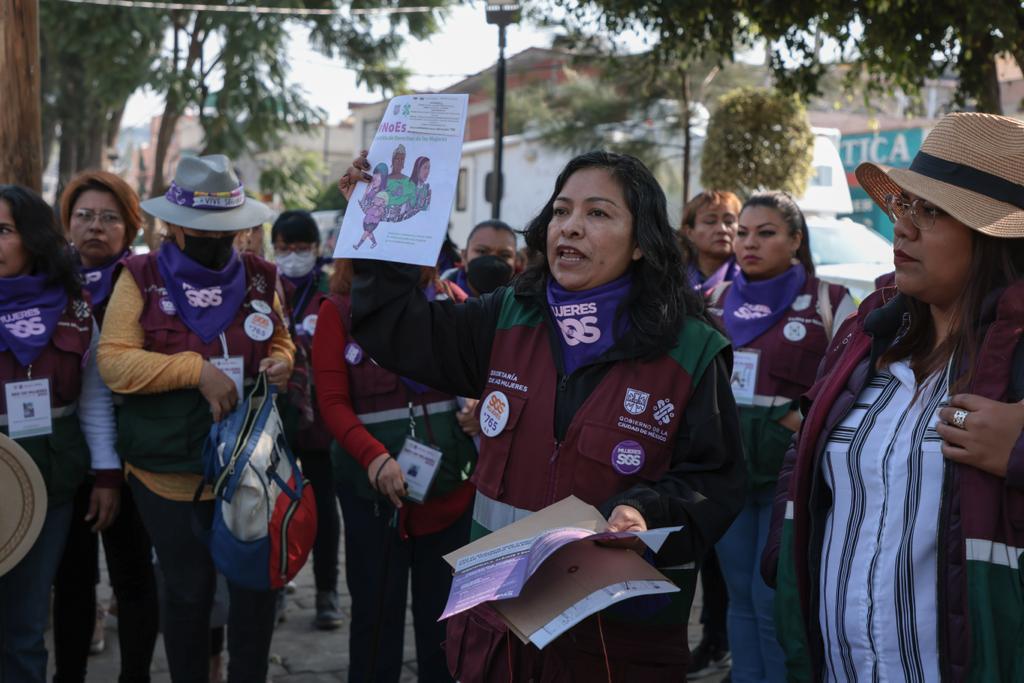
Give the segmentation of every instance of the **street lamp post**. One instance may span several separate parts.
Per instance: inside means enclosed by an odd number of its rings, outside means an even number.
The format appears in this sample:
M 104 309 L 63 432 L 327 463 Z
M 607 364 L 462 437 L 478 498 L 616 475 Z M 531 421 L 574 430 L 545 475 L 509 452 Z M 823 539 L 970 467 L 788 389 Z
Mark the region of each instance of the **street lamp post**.
M 500 219 L 500 206 L 503 193 L 503 150 L 505 87 L 506 76 L 505 65 L 506 27 L 510 24 L 519 21 L 521 6 L 518 2 L 508 2 L 506 3 L 488 3 L 486 7 L 486 23 L 498 25 L 498 37 L 499 55 L 496 67 L 496 100 L 494 124 L 494 160 L 491 186 L 492 218 Z

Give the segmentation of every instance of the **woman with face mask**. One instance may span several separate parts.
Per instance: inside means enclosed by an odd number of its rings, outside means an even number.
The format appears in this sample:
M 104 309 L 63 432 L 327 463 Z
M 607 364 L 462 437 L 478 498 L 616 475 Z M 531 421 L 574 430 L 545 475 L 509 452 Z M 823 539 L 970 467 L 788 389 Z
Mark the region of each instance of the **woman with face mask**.
M 697 563 L 733 520 L 743 501 L 744 476 L 736 413 L 729 387 L 729 342 L 715 329 L 685 277 L 678 242 L 668 220 L 665 194 L 647 167 L 632 156 L 595 151 L 573 158 L 556 178 L 552 193 L 525 231 L 527 245 L 545 256 L 508 286 L 461 304 L 427 301 L 416 291 L 419 269 L 401 264 L 356 260 L 352 294 L 352 335 L 381 366 L 452 394 L 480 397 L 482 433 L 479 461 L 472 480 L 478 489 L 473 510 L 473 536 L 478 539 L 573 494 L 606 515 L 608 531 L 634 531 L 682 525 L 650 561 L 682 589 L 676 594 L 639 597 L 611 606 L 579 623 L 541 650 L 521 642 L 487 604 L 449 619 L 445 650 L 451 675 L 464 683 L 499 681 L 678 681 L 685 677 L 688 658 L 687 623 Z M 349 169 L 347 187 L 369 166 L 362 158 Z
M 302 464 L 303 472 L 313 486 L 317 507 L 317 532 L 312 554 L 316 593 L 314 625 L 319 629 L 332 630 L 340 626 L 342 618 L 337 591 L 340 518 L 334 496 L 334 481 L 329 453 L 331 438 L 315 399 L 312 366 L 312 345 L 320 308 L 328 293 L 328 278 L 322 270 L 320 260 L 320 233 L 314 218 L 307 211 L 285 211 L 274 222 L 271 234 L 275 262 L 282 277 L 292 337 L 296 347 L 296 360 L 285 401 L 280 403 L 288 440 Z
M 267 220 L 270 211 L 262 204 L 247 198 L 227 156 L 183 157 L 166 195 L 145 201 L 141 208 L 166 223 L 168 238 L 157 252 L 128 258 L 114 285 L 98 351 L 102 376 L 112 390 L 123 396 L 118 421 L 118 451 L 125 460 L 128 481 L 161 565 L 168 589 L 161 610 L 169 669 L 173 680 L 206 680 L 209 673 L 210 614 L 216 574 L 208 550 L 193 530 L 193 516 L 212 516 L 212 494 L 207 488 L 196 505 L 193 501 L 202 473 L 202 449 L 212 422 L 220 420 L 234 408 L 246 386 L 262 371 L 273 384 L 284 387 L 291 373 L 294 351 L 275 289 L 276 267 L 249 254 L 239 256 L 232 247 L 236 232 Z M 228 621 L 229 681 L 264 681 L 274 620 L 275 591 L 250 591 L 229 582 L 230 608 Z

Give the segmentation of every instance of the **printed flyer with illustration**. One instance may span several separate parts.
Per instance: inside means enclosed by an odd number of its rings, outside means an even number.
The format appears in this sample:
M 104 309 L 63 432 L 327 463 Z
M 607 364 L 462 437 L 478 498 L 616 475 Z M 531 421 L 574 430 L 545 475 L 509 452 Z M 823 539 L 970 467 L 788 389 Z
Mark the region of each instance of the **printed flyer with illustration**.
M 468 95 L 411 95 L 394 97 L 389 104 L 369 150 L 371 181 L 358 184 L 348 204 L 334 253 L 334 258 L 363 258 L 429 266 L 434 266 L 447 232 L 448 221 L 455 195 L 468 107 Z

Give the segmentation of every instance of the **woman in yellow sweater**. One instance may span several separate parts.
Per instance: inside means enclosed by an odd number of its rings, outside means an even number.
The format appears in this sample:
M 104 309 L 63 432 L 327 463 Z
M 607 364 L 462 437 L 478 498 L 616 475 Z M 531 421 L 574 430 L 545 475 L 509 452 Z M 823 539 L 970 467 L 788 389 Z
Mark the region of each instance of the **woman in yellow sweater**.
M 193 498 L 202 477 L 202 448 L 211 425 L 233 409 L 247 384 L 264 371 L 272 383 L 284 386 L 291 372 L 294 352 L 275 287 L 275 266 L 252 255 L 238 255 L 232 246 L 235 233 L 270 218 L 266 206 L 246 197 L 227 156 L 184 158 L 166 195 L 143 202 L 142 208 L 166 223 L 169 238 L 156 253 L 128 258 L 118 278 L 108 306 L 97 357 L 103 381 L 122 399 L 118 419 L 118 451 L 125 460 L 128 479 L 144 523 L 152 539 L 166 582 L 166 601 L 161 606 L 165 645 L 172 681 L 206 681 L 208 676 L 210 611 L 215 585 L 215 570 L 206 547 L 193 531 Z M 273 629 L 275 591 L 250 591 L 232 584 L 228 627 L 229 681 L 266 681 L 268 653 Z M 213 498 L 207 490 L 198 506 L 199 516 L 212 516 Z

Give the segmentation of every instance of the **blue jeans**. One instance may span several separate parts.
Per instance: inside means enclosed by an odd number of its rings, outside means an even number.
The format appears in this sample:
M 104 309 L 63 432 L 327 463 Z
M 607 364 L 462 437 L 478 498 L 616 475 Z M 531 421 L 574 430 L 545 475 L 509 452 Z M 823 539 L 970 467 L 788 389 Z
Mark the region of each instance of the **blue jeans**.
M 0 680 L 4 683 L 46 683 L 47 654 L 44 639 L 50 604 L 50 592 L 63 552 L 72 516 L 71 502 L 49 509 L 39 536 L 30 550 L 18 564 L 0 579 Z
M 739 683 L 785 682 L 786 678 L 785 658 L 776 638 L 774 622 L 774 590 L 765 585 L 760 572 L 760 559 L 767 541 L 772 510 L 770 493 L 755 495 L 748 494 L 746 502 L 738 517 L 716 546 L 720 566 L 728 591 L 728 634 L 732 657 L 732 682 Z

